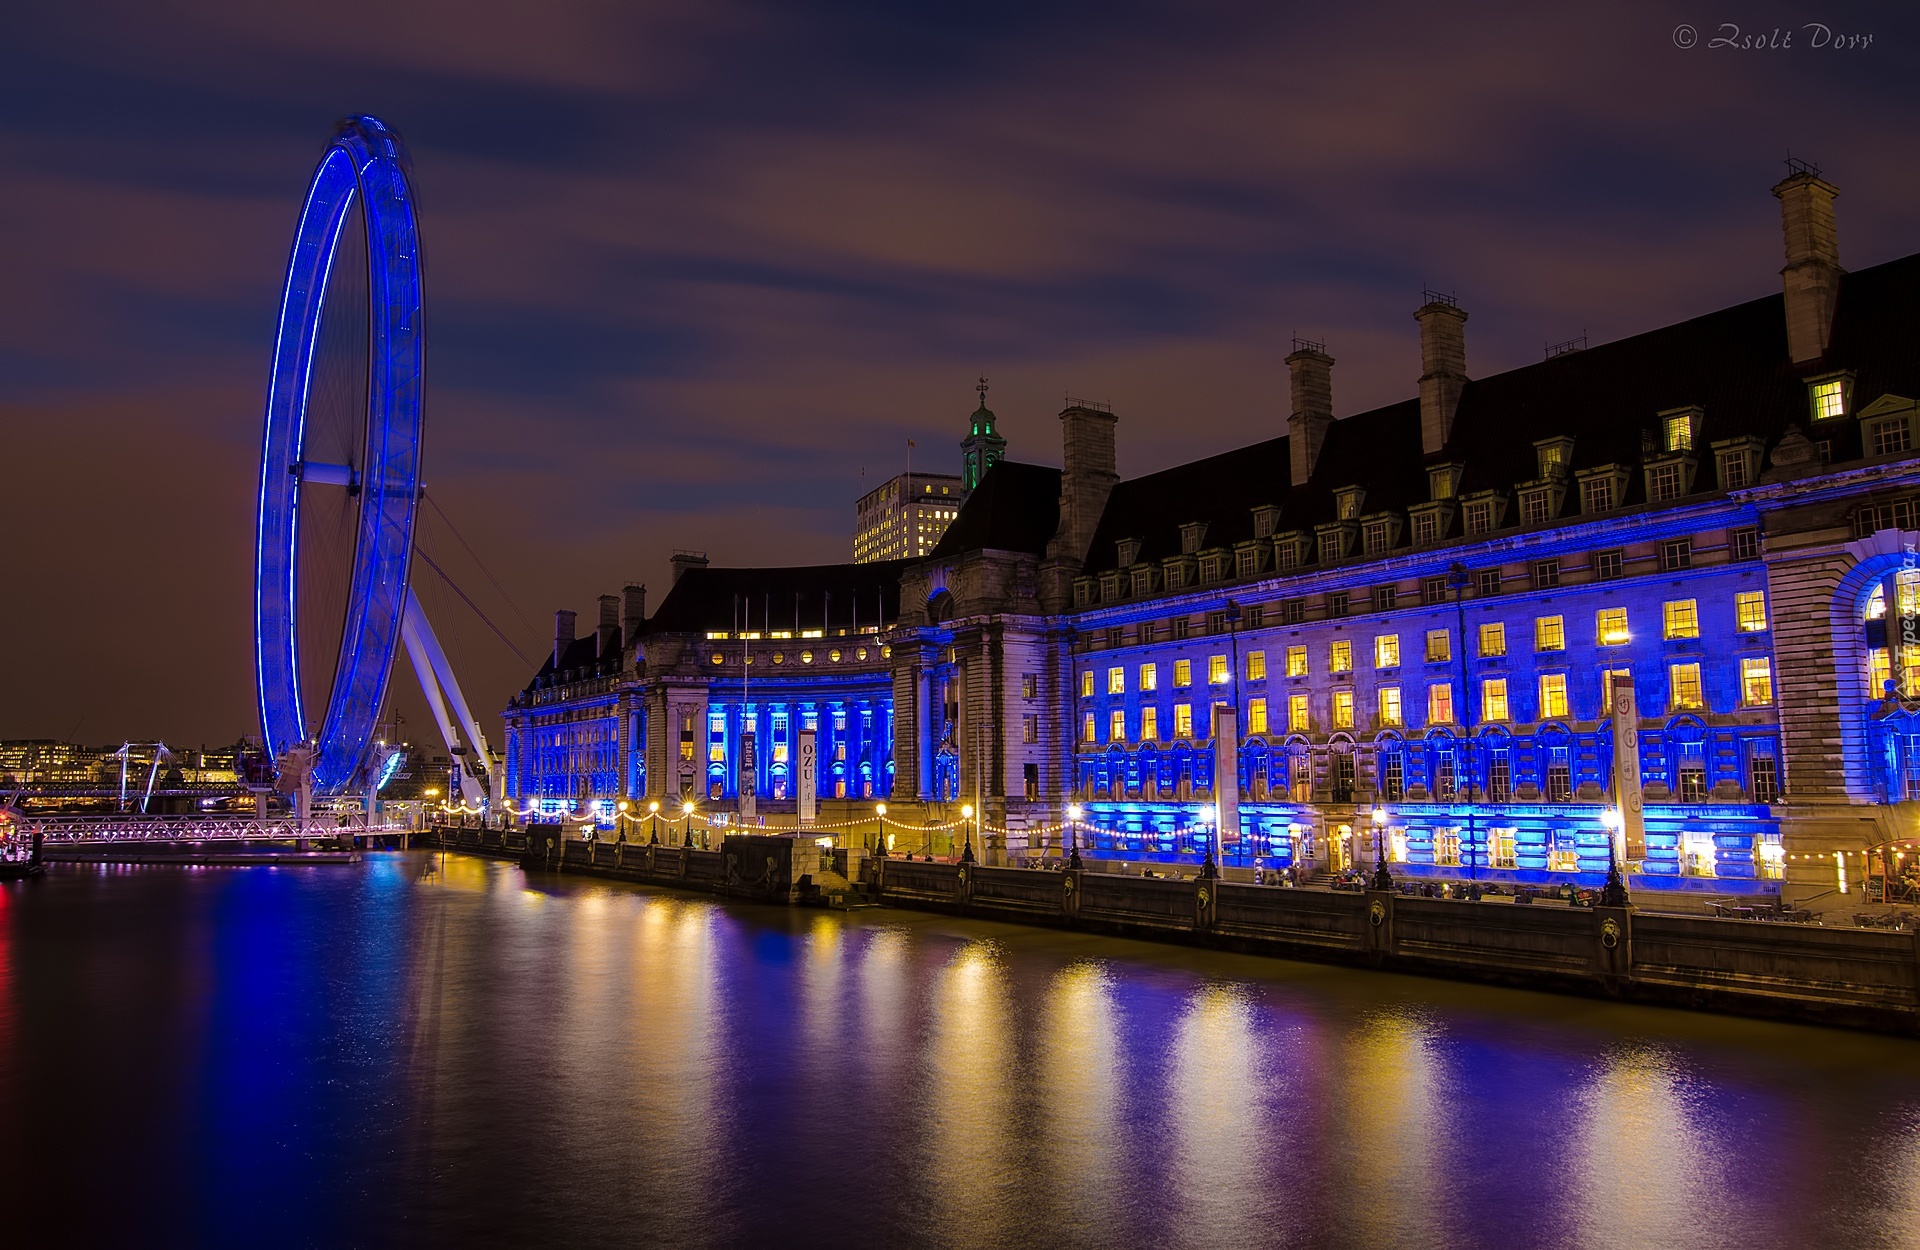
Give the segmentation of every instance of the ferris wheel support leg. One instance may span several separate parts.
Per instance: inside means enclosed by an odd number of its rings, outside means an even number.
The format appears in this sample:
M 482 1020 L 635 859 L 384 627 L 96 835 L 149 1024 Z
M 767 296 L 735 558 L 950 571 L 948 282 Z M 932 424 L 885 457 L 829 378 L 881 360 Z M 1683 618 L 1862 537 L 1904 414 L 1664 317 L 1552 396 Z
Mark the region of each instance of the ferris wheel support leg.
M 452 753 L 457 741 L 464 741 L 468 752 L 475 753 L 483 766 L 491 767 L 485 736 L 470 710 L 449 663 L 415 594 L 409 587 L 403 621 L 403 639 L 423 689 L 438 721 Z M 477 806 L 484 805 L 487 792 L 465 767 L 458 770 L 462 801 Z M 449 699 L 456 719 L 449 718 L 446 703 Z

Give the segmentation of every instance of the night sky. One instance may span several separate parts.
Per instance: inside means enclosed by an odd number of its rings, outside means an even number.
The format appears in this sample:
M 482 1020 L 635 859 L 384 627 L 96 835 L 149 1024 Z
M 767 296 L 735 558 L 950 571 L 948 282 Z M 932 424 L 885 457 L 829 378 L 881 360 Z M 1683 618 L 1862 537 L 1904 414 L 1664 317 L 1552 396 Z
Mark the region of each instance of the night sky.
M 1837 183 L 1842 262 L 1856 268 L 1920 250 L 1920 22 L 1893 7 L 1722 5 L 1457 6 L 683 3 L 79 3 L 10 5 L 0 46 L 0 420 L 7 582 L 0 624 L 0 736 L 221 743 L 255 731 L 250 603 L 260 415 L 286 249 L 307 179 L 337 117 L 371 111 L 410 144 L 428 254 L 428 489 L 505 588 L 499 591 L 443 531 L 442 562 L 529 655 L 550 646 L 551 613 L 638 578 L 663 595 L 672 548 L 704 548 L 718 564 L 844 561 L 857 495 L 906 465 L 953 472 L 981 373 L 1015 459 L 1057 464 L 1059 402 L 1067 392 L 1115 406 L 1122 474 L 1137 474 L 1284 432 L 1287 352 L 1295 334 L 1327 341 L 1341 415 L 1414 395 L 1421 289 L 1452 290 L 1469 313 L 1469 372 L 1477 377 L 1540 359 L 1543 345 L 1586 335 L 1595 344 L 1777 290 L 1782 255 L 1774 183 L 1790 150 Z M 529 674 L 505 646 L 436 586 L 422 591 L 477 707 L 496 711 Z M 1792 47 L 1710 48 L 1726 19 Z M 1818 48 L 1811 20 L 1871 45 Z M 425 730 L 403 660 L 401 707 Z

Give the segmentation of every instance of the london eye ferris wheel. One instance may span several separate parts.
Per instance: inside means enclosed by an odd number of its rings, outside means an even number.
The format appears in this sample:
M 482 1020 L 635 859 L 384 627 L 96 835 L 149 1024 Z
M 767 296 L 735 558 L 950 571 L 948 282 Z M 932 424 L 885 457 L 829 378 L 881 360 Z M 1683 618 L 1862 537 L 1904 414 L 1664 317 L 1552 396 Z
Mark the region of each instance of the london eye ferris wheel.
M 336 794 L 369 788 L 376 729 L 398 649 L 405 646 L 450 753 L 469 764 L 460 770 L 461 799 L 478 803 L 485 799 L 487 747 L 410 582 L 421 486 L 424 416 L 424 338 L 422 257 L 409 157 L 398 135 L 374 116 L 354 116 L 339 123 L 315 169 L 297 225 L 283 291 L 266 406 L 258 501 L 254 612 L 256 676 L 262 732 L 273 759 L 306 774 L 315 793 Z

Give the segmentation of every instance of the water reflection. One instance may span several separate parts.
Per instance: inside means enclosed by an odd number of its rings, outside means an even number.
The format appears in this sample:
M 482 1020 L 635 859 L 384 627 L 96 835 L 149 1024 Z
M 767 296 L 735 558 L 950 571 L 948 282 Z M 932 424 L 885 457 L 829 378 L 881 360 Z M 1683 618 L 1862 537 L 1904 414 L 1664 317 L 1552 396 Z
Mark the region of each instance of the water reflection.
M 1269 1163 L 1263 1108 L 1266 1076 L 1254 1030 L 1255 1012 L 1251 995 L 1244 987 L 1211 985 L 1194 992 L 1180 1021 L 1166 1067 L 1168 1079 L 1164 1094 L 1175 1131 L 1171 1174 L 1181 1217 L 1177 1231 L 1180 1244 L 1206 1247 L 1266 1245 L 1266 1203 L 1258 1199 Z
M 1671 1055 L 1651 1046 L 1633 1045 L 1606 1055 L 1578 1095 L 1578 1143 L 1566 1181 L 1584 1238 L 1595 1247 L 1713 1244 L 1740 1214 L 1727 1201 L 1742 1148 L 1742 1134 L 1716 1131 L 1708 1099 Z
M 918 1181 L 933 1197 L 934 1230 L 946 1245 L 992 1245 L 1001 1242 L 1009 1212 L 1006 1191 L 1015 1183 L 1020 1135 L 1013 1108 L 1013 1031 L 1005 974 L 998 947 L 990 941 L 972 941 L 959 948 L 935 975 L 927 1050 L 921 1069 L 938 1077 L 919 1083 L 927 1126 L 928 1149 Z
M 1118 1188 L 1128 1182 L 1128 1167 L 1121 1148 L 1119 1113 L 1126 1075 L 1118 1034 L 1119 1020 L 1111 974 L 1102 963 L 1082 962 L 1060 970 L 1048 983 L 1041 1009 L 1038 1059 L 1031 1078 L 1047 1092 L 1039 1102 L 1041 1137 L 1047 1144 L 1042 1170 L 1062 1183 L 1047 1186 L 1050 1231 L 1060 1242 L 1095 1243 L 1119 1212 Z
M 1381 1011 L 1366 1016 L 1349 1037 L 1339 1082 L 1347 1156 L 1342 1176 L 1342 1210 L 1356 1225 L 1361 1240 L 1375 1244 L 1444 1244 L 1448 1191 L 1459 1179 L 1451 1174 L 1477 1166 L 1473 1160 L 1442 1157 L 1442 1145 L 1452 1140 L 1446 1076 L 1434 1025 L 1418 1015 L 1402 1011 Z M 1488 1158 L 1486 1167 L 1503 1165 Z
M 0 1172 L 61 1214 L 68 1242 L 220 1244 L 360 1243 L 915 1246 L 1889 1246 L 1911 1243 L 1920 1213 L 1920 1047 L 1906 1042 L 1388 977 L 898 912 L 822 913 L 743 907 L 462 858 L 414 855 L 321 871 L 65 871 L 0 893 Z M 141 1159 L 113 1173 L 114 1202 L 100 1201 L 100 1160 Z

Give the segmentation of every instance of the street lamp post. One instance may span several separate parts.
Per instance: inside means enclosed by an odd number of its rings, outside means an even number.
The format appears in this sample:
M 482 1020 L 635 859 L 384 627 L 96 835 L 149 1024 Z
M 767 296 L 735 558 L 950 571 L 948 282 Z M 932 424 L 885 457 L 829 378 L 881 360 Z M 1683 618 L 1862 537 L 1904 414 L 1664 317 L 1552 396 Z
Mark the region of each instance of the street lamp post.
M 1377 806 L 1372 813 L 1376 854 L 1376 865 L 1371 884 L 1375 890 L 1391 890 L 1394 885 L 1384 857 L 1384 833 L 1387 814 L 1383 808 Z
M 1072 803 L 1067 808 L 1069 842 L 1069 855 L 1067 866 L 1073 869 L 1078 869 L 1082 867 L 1077 844 L 1077 826 L 1084 814 L 1084 809 L 1079 803 Z
M 693 801 L 689 800 L 682 803 L 682 810 L 685 821 L 685 836 L 687 845 L 691 845 L 691 819 L 694 809 Z
M 1608 808 L 1603 814 L 1602 820 L 1607 829 L 1608 855 L 1608 875 L 1599 900 L 1604 907 L 1625 907 L 1629 905 L 1629 895 L 1623 878 L 1620 872 L 1618 858 L 1616 854 L 1616 842 L 1624 823 L 1623 814 L 1616 808 Z
M 651 820 L 653 837 L 652 841 L 658 843 L 658 815 L 660 808 L 659 800 L 651 800 L 648 805 L 648 809 Z
M 875 804 L 876 818 L 876 836 L 875 853 L 877 857 L 884 858 L 887 854 L 886 836 L 884 827 L 887 807 L 883 801 Z
M 1464 594 L 1472 581 L 1463 563 L 1453 562 L 1447 572 L 1447 585 L 1453 591 L 1456 607 L 1458 640 L 1462 678 L 1461 705 L 1458 714 L 1462 728 L 1461 745 L 1461 761 L 1466 772 L 1467 792 L 1467 837 L 1463 844 L 1463 852 L 1471 879 L 1478 877 L 1474 859 L 1474 782 L 1475 770 L 1471 731 L 1471 692 L 1468 662 L 1468 644 L 1464 611 Z
M 975 857 L 971 843 L 972 822 L 975 814 L 973 806 L 969 804 L 964 804 L 961 809 L 963 820 L 963 832 L 965 836 L 965 843 L 960 862 L 971 863 L 975 862 Z
M 1207 838 L 1204 844 L 1204 856 L 1200 871 L 1201 877 L 1209 879 L 1217 877 L 1220 873 L 1213 856 L 1213 838 Z M 1219 807 L 1211 804 L 1202 808 L 1202 823 L 1214 826 L 1214 838 L 1220 837 Z M 1224 862 L 1224 843 L 1222 843 L 1222 862 Z

